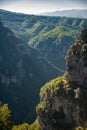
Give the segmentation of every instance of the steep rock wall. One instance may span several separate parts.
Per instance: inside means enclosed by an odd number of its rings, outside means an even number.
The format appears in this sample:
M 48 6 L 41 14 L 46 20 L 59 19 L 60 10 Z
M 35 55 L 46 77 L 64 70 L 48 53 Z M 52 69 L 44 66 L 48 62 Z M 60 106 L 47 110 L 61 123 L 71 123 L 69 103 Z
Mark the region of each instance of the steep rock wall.
M 86 126 L 87 122 L 87 80 L 87 29 L 83 30 L 75 42 L 70 48 L 66 56 L 66 73 L 64 76 L 60 77 L 57 78 L 45 84 L 42 88 L 40 94 L 40 102 L 38 106 L 37 107 L 37 115 L 38 121 L 41 126 L 42 130 L 71 130 L 75 128 L 76 126 L 81 125 Z

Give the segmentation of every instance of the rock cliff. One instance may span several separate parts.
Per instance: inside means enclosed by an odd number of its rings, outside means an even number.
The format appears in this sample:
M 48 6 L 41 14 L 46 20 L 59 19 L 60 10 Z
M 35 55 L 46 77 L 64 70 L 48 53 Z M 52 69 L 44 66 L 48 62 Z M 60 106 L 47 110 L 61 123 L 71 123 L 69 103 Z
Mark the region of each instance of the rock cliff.
M 42 88 L 40 94 L 40 102 L 38 106 L 37 107 L 37 115 L 38 121 L 41 126 L 42 130 L 73 130 L 76 126 L 81 125 L 86 126 L 87 122 L 87 80 L 87 29 L 84 29 L 78 37 L 74 44 L 72 45 L 67 53 L 66 58 L 66 74 L 61 77 L 59 77 L 45 84 Z
M 67 81 L 74 81 L 81 85 L 83 85 L 87 86 L 87 29 L 84 30 L 80 33 L 82 34 L 80 34 L 75 42 L 70 48 L 67 54 L 66 59 L 66 63 L 67 73 L 66 75 Z

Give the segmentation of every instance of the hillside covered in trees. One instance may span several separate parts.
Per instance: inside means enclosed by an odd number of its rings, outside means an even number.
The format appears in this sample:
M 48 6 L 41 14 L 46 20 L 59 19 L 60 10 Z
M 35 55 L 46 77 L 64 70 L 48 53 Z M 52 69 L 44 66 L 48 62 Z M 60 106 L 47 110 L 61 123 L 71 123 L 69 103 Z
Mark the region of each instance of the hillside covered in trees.
M 5 11 L 0 13 L 1 18 L 3 23 L 6 27 L 8 27 L 14 32 L 16 36 L 20 37 L 23 41 L 27 42 L 29 45 L 30 46 L 41 51 L 42 55 L 47 58 L 46 59 L 59 68 L 63 70 L 65 70 L 65 61 L 64 59 L 67 51 L 69 47 L 74 41 L 76 37 L 82 29 L 86 26 L 87 26 L 87 19 L 76 18 L 58 17 L 53 17 L 39 16 L 14 13 Z

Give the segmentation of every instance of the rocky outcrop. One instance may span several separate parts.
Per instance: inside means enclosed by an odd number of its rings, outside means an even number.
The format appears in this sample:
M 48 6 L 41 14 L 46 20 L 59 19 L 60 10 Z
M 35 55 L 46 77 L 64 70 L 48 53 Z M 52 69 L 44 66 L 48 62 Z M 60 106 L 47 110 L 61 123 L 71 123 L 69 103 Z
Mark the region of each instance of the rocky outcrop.
M 37 107 L 37 115 L 38 121 L 41 126 L 42 130 L 73 130 L 76 126 L 81 125 L 86 126 L 87 122 L 87 80 L 87 29 L 83 30 L 75 42 L 70 48 L 66 56 L 66 74 L 63 76 L 53 80 L 49 82 L 42 87 L 40 94 L 40 102 L 38 106 Z
M 83 85 L 87 86 L 87 29 L 84 30 L 80 33 L 82 34 L 80 34 L 75 42 L 70 48 L 67 54 L 66 59 L 66 63 L 67 73 L 66 75 L 67 81 L 74 81 L 81 85 Z

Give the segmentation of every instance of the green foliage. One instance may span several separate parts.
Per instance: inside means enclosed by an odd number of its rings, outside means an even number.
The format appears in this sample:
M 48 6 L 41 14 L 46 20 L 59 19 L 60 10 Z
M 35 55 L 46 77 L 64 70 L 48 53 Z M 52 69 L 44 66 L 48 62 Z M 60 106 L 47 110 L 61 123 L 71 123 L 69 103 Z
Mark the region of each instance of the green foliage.
M 74 129 L 76 130 L 87 130 L 87 128 L 86 128 L 79 126 Z
M 66 97 L 68 94 L 68 98 L 71 98 L 73 101 L 77 99 L 78 101 L 82 101 L 83 99 L 81 98 L 83 94 L 82 86 L 81 86 L 74 82 L 67 82 L 66 77 L 66 75 L 62 75 L 64 76 L 61 76 L 57 78 L 52 80 L 44 85 L 41 89 L 40 93 L 41 101 L 38 105 L 36 109 L 38 111 L 44 111 L 42 112 L 46 114 L 46 108 L 47 106 L 51 106 L 52 101 L 54 96 L 58 96 L 58 95 L 62 96 L 61 95 Z M 47 97 L 50 97 L 49 100 L 47 98 L 48 102 L 45 102 L 45 101 Z M 43 115 L 44 117 L 44 114 Z
M 63 84 L 65 83 L 63 83 L 65 79 L 65 75 L 59 77 L 55 79 L 54 79 L 47 83 L 42 87 L 40 92 L 40 96 L 42 99 L 48 96 L 45 94 L 47 94 L 47 91 L 50 95 L 49 96 L 52 97 L 52 95 L 56 95 L 60 93 L 61 91 L 61 93 L 65 93 L 65 91 L 63 87 L 64 85 Z M 44 112 L 45 108 L 46 104 L 47 106 L 46 102 L 42 102 L 40 103 L 39 103 L 36 109 L 38 111 L 39 110 L 43 110 Z M 51 102 L 48 102 L 48 105 L 51 105 Z M 43 116 L 44 116 L 44 115 L 43 114 Z
M 38 121 L 34 122 L 32 125 L 31 123 L 30 130 L 41 130 L 41 128 L 37 122 Z
M 13 122 L 11 120 L 11 113 L 8 107 L 8 104 L 3 104 L 5 105 L 1 105 L 0 108 L 0 130 L 41 130 L 41 129 L 38 123 L 37 122 L 37 121 L 30 125 L 28 123 L 24 123 L 19 125 L 13 125 Z
M 12 130 L 30 130 L 30 125 L 26 123 L 22 123 L 24 124 L 21 124 L 17 126 L 13 126 Z
M 62 89 L 63 84 L 63 80 L 65 80 L 65 75 L 61 76 L 53 80 L 52 80 L 44 85 L 41 89 L 40 94 L 40 96 L 45 95 L 46 90 L 47 91 L 51 91 L 52 94 Z M 59 85 L 59 89 L 58 87 Z
M 26 123 L 21 124 L 17 126 L 18 125 L 14 126 L 13 126 L 12 130 L 41 130 L 41 129 L 37 123 L 35 121 L 34 123 L 30 125 Z
M 12 126 L 11 116 L 10 113 L 11 113 L 9 109 L 7 104 L 3 104 L 5 105 L 0 106 L 0 130 L 10 130 Z

